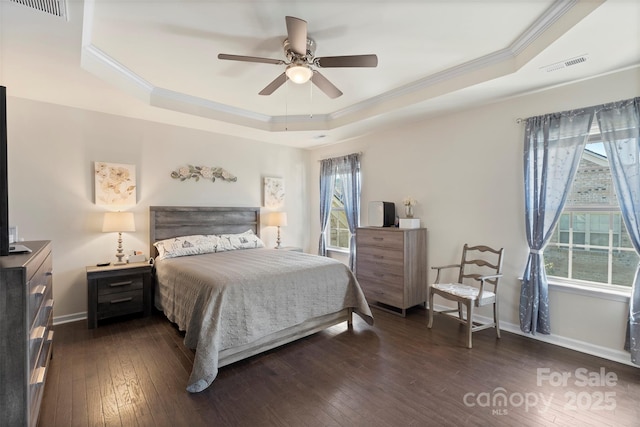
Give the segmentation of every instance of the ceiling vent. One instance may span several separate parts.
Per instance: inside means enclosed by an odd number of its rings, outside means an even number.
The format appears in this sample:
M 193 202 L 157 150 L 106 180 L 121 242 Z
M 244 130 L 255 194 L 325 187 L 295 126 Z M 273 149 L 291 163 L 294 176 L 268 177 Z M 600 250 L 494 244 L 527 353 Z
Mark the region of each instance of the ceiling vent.
M 66 0 L 9 0 L 11 1 L 25 6 L 30 7 L 49 14 L 69 20 L 68 19 L 66 3 Z
M 586 62 L 588 58 L 588 54 L 584 54 L 579 56 L 545 66 L 540 68 L 541 69 L 547 72 L 551 72 L 555 71 Z

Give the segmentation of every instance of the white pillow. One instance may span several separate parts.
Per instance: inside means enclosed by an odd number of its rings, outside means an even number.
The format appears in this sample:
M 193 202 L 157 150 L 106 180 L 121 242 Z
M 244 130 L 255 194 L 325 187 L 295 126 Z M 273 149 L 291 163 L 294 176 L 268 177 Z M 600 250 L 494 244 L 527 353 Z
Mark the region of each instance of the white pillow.
M 219 242 L 217 252 L 228 251 L 240 249 L 245 249 L 262 248 L 265 246 L 263 241 L 250 229 L 244 233 L 234 234 L 227 234 L 219 235 Z
M 192 235 L 188 236 L 183 236 L 159 241 L 153 244 L 158 251 L 158 255 L 157 259 L 172 258 L 176 257 L 201 254 L 215 252 L 219 251 L 220 238 L 215 235 Z

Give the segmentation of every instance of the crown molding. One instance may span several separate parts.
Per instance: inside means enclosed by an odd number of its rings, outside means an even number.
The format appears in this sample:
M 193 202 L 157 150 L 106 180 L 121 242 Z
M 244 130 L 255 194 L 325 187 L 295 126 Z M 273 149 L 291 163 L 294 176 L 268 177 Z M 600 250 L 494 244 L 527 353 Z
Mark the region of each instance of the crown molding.
M 271 116 L 155 86 L 95 46 L 91 42 L 94 8 L 94 0 L 85 0 L 81 64 L 83 68 L 152 106 L 270 132 L 327 130 L 350 124 L 382 114 L 515 72 L 605 1 L 557 0 L 509 46 L 478 58 L 430 75 L 416 81 L 328 114 L 285 116 Z

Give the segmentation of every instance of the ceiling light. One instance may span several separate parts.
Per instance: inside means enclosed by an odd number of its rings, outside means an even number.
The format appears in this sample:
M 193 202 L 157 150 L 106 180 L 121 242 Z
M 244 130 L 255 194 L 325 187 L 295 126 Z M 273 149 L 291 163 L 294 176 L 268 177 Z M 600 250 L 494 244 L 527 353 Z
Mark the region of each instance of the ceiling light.
M 305 83 L 311 79 L 313 72 L 309 67 L 305 65 L 292 64 L 287 67 L 286 72 L 287 77 L 292 81 L 297 84 L 301 84 Z

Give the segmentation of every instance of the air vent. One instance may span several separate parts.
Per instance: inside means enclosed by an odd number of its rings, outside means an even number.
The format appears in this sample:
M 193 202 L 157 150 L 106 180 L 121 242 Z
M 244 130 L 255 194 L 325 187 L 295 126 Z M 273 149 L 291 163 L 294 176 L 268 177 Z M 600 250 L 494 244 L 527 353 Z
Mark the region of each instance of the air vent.
M 566 68 L 567 67 L 577 65 L 586 62 L 589 54 L 585 54 L 577 57 L 572 58 L 559 62 L 539 68 L 547 72 L 551 72 Z
M 11 1 L 25 6 L 30 7 L 49 14 L 68 20 L 66 2 L 66 0 L 9 0 Z

